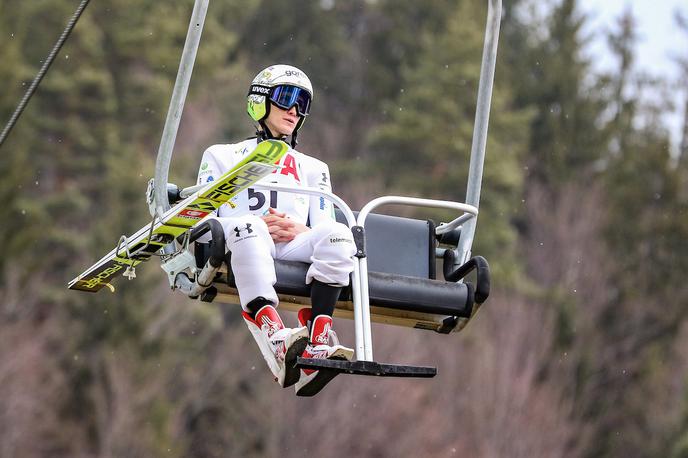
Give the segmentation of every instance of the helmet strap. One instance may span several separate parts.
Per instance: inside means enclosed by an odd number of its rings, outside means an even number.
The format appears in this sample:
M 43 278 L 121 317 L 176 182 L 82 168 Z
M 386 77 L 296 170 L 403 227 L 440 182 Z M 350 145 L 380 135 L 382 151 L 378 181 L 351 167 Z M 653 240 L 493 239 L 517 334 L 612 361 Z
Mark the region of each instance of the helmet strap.
M 266 108 L 264 116 L 258 121 L 258 126 L 256 126 L 256 137 L 258 138 L 259 142 L 262 141 L 274 138 L 270 130 L 265 123 L 265 119 L 269 116 L 271 105 L 270 101 L 266 98 L 265 102 Z
M 260 141 L 271 139 L 275 139 L 284 140 L 286 136 L 279 137 L 274 135 L 265 122 L 262 119 L 259 123 L 260 127 L 257 127 L 256 132 L 256 137 L 260 139 Z
M 259 126 L 257 126 L 256 131 L 256 136 L 259 140 L 259 142 L 270 139 L 277 139 L 284 140 L 285 137 L 279 138 L 274 135 L 268 127 L 264 120 L 269 116 L 271 103 L 268 102 L 267 104 L 265 117 L 258 121 Z M 295 149 L 298 143 L 297 139 L 297 135 L 298 131 L 304 120 L 304 116 L 299 116 L 299 120 L 294 130 L 291 135 L 290 143 L 292 148 Z
M 260 143 L 262 141 L 267 140 L 271 138 L 269 135 L 269 129 L 264 125 L 262 121 L 261 120 L 260 125 L 261 126 L 256 126 L 256 138 L 258 138 L 258 142 Z

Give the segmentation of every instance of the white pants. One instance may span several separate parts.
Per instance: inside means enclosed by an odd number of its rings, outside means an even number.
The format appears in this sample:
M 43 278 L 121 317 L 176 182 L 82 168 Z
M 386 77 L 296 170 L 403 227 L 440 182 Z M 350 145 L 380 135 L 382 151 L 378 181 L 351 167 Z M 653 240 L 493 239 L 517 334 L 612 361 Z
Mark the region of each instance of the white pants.
M 242 308 L 247 311 L 246 305 L 255 298 L 261 296 L 273 302 L 276 306 L 279 302 L 274 286 L 276 279 L 274 259 L 307 262 L 311 264 L 307 272 L 305 283 L 310 284 L 313 279 L 336 286 L 348 286 L 349 276 L 354 268 L 353 256 L 356 251 L 351 232 L 347 226 L 333 221 L 319 224 L 309 230 L 299 234 L 290 242 L 275 244 L 270 235 L 266 223 L 260 218 L 252 214 L 236 217 L 216 217 L 224 229 L 227 250 L 231 252 L 231 265 L 239 295 Z

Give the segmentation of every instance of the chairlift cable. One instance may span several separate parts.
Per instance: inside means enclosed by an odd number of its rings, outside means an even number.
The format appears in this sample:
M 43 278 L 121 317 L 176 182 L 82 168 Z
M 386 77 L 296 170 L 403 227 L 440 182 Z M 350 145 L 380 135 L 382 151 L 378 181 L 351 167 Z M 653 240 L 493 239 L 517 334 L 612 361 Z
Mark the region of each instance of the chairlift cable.
M 75 26 L 82 13 L 90 0 L 82 0 L 56 43 L 47 58 L 43 65 L 37 74 L 15 110 L 7 124 L 0 135 L 0 148 L 19 118 L 31 97 L 35 91 L 66 40 Z

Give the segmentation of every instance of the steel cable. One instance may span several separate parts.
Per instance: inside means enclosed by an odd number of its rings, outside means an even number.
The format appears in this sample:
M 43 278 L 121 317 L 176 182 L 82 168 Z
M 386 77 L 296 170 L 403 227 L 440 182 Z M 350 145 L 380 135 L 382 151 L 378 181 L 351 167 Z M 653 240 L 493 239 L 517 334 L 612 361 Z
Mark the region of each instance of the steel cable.
M 66 40 L 75 26 L 79 18 L 90 0 L 82 0 L 75 12 L 42 66 L 18 105 L 7 124 L 0 135 L 0 148 L 19 118 L 31 97 L 35 91 Z

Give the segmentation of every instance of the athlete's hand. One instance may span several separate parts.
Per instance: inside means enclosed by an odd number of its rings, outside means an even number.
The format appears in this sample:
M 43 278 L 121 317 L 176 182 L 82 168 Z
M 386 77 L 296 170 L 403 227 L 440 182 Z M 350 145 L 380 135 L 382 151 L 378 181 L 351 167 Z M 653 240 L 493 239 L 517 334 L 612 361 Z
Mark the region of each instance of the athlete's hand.
M 271 237 L 275 243 L 288 242 L 294 239 L 299 234 L 308 230 L 308 227 L 292 220 L 287 217 L 285 213 L 279 212 L 273 208 L 269 208 L 269 214 L 262 217 L 263 221 L 267 224 Z

